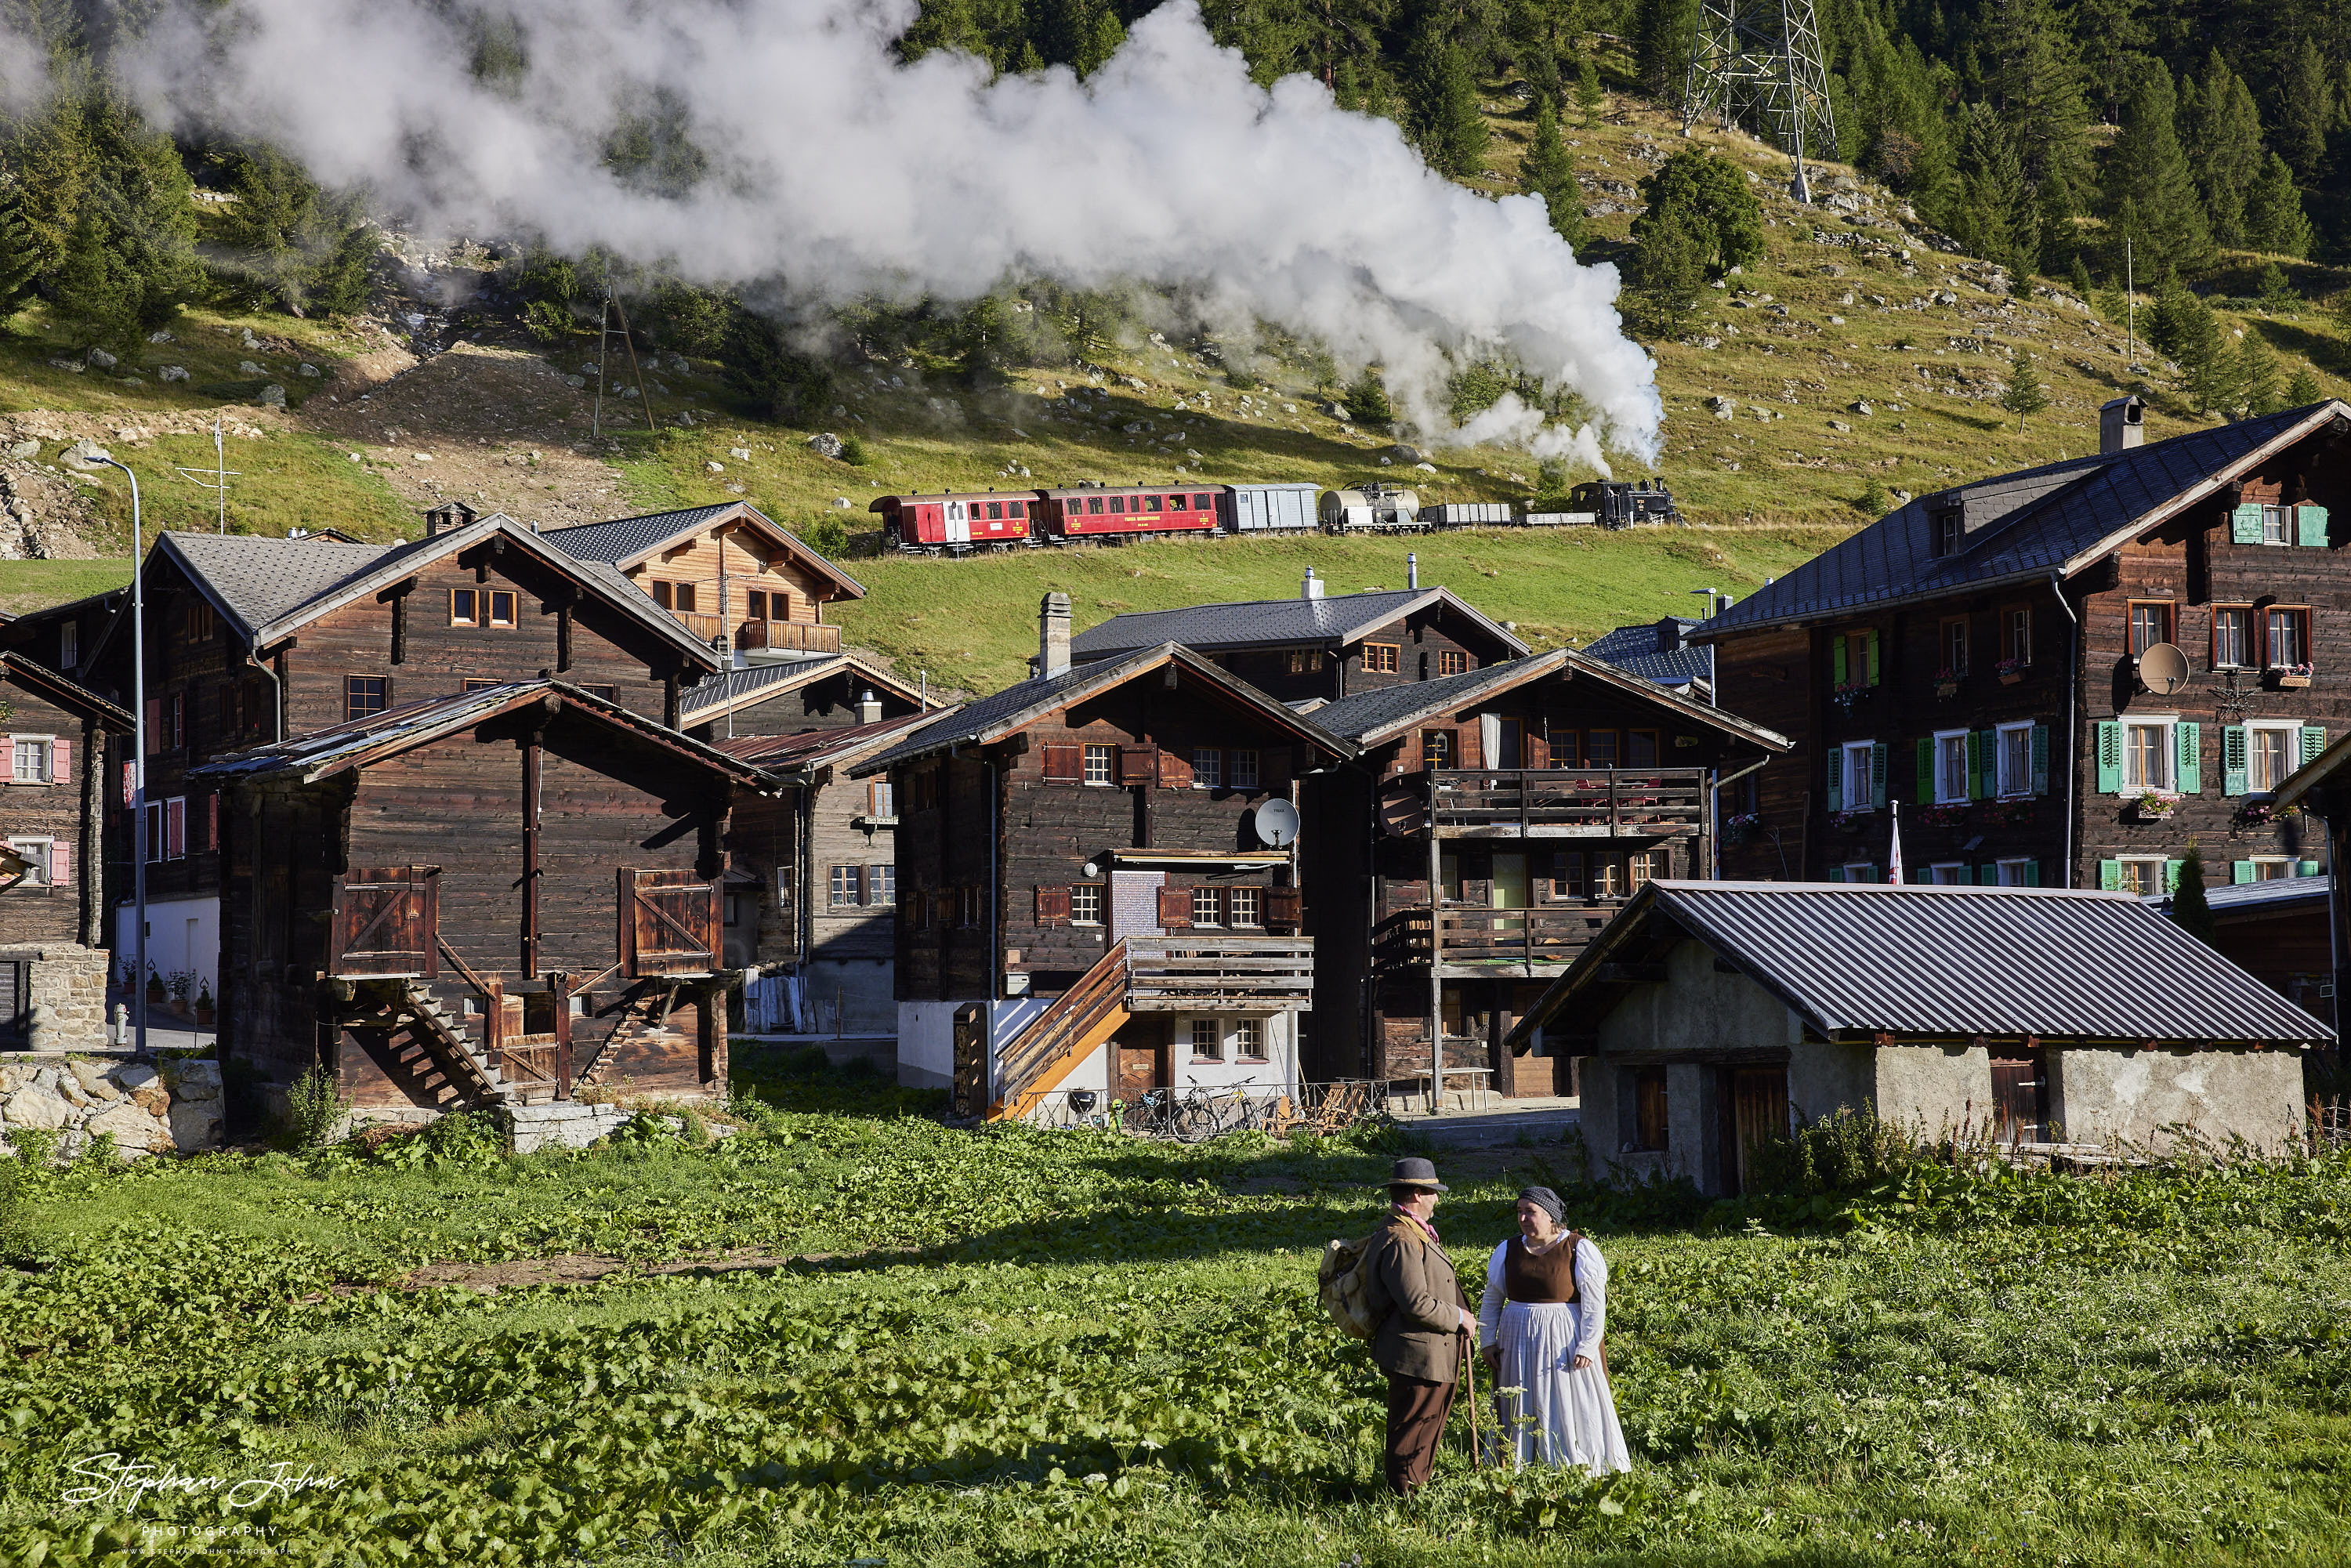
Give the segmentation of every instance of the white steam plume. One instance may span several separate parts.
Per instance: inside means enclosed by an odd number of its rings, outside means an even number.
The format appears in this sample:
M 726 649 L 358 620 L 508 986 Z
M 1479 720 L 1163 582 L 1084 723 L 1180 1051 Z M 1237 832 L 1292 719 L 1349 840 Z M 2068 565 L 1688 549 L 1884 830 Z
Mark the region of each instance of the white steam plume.
M 486 0 L 473 14 L 512 22 L 523 40 L 526 68 L 487 84 L 469 70 L 475 37 L 431 0 L 228 0 L 162 17 L 123 75 L 185 122 L 267 138 L 298 152 L 324 183 L 369 184 L 395 205 L 451 232 L 538 231 L 557 249 L 597 247 L 712 283 L 783 277 L 792 288 L 841 299 L 862 292 L 970 298 L 1023 270 L 1088 288 L 1126 278 L 1188 286 L 1225 324 L 1259 318 L 1325 341 L 1343 363 L 1380 362 L 1405 413 L 1425 430 L 1442 431 L 1447 354 L 1499 351 L 1581 397 L 1597 426 L 1564 431 L 1514 402 L 1479 420 L 1479 434 L 1602 465 L 1602 441 L 1653 461 L 1661 413 L 1649 360 L 1619 331 L 1614 268 L 1576 263 L 1531 198 L 1487 199 L 1431 173 L 1389 120 L 1340 111 L 1323 86 L 1298 76 L 1259 89 L 1238 53 L 1214 45 L 1191 0 L 1173 0 L 1140 22 L 1115 58 L 1082 85 L 1066 69 L 991 79 L 985 63 L 947 52 L 901 64 L 889 45 L 915 16 L 912 0 Z M 601 155 L 617 109 L 657 92 L 684 107 L 710 174 L 682 197 L 651 193 L 614 175 Z

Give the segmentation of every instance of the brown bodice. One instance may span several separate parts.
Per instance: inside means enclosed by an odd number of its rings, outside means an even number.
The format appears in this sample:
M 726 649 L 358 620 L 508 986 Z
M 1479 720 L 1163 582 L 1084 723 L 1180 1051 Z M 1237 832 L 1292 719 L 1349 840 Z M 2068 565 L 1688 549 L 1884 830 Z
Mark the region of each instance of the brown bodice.
M 1529 1252 L 1522 1237 L 1512 1237 L 1507 1244 L 1503 1270 L 1504 1292 L 1509 1301 L 1527 1303 L 1575 1301 L 1578 1294 L 1573 1270 L 1575 1250 L 1581 1240 L 1580 1233 L 1566 1237 L 1548 1251 L 1539 1255 Z

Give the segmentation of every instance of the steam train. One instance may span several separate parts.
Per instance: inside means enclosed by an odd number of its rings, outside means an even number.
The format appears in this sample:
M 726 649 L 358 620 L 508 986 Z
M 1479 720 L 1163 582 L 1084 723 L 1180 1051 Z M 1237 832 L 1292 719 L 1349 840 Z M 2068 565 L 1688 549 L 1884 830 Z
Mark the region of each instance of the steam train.
M 948 556 L 1078 543 L 1116 543 L 1134 538 L 1326 533 L 1415 533 L 1480 527 L 1597 526 L 1611 528 L 1681 520 L 1662 481 L 1596 481 L 1579 486 L 1571 495 L 1569 512 L 1533 512 L 1504 503 L 1440 503 L 1424 507 L 1414 490 L 1369 480 L 1351 488 L 1322 492 L 1313 484 L 1081 486 L 1016 491 L 915 493 L 878 497 L 868 508 L 882 517 L 884 547 L 903 553 Z

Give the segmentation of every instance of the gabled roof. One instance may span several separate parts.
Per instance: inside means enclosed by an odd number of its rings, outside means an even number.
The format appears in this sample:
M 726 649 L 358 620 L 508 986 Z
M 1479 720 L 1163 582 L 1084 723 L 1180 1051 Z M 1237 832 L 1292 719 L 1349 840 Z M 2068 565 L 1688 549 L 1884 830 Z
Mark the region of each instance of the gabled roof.
M 580 559 L 601 561 L 624 572 L 680 538 L 728 520 L 739 521 L 768 537 L 801 563 L 838 585 L 841 591 L 833 597 L 863 598 L 867 590 L 824 557 L 749 504 L 740 501 L 655 513 L 545 530 L 541 536 Z
M 2186 507 L 2210 497 L 2278 452 L 2340 418 L 2351 419 L 2351 407 L 2332 400 L 2308 407 L 2194 432 L 2146 445 L 2003 475 L 1918 497 L 1706 622 L 1693 635 L 1703 638 L 1973 591 L 1999 582 L 2069 576 Z M 1968 530 L 1962 549 L 1948 558 L 1935 555 L 1934 518 L 1955 507 L 1966 512 Z
M 1657 622 L 1619 627 L 1585 646 L 1581 653 L 1661 685 L 1677 686 L 1702 681 L 1710 686 L 1714 677 L 1712 646 L 1691 646 L 1687 640 L 1698 621 L 1675 617 Z
M 2328 810 L 2325 798 L 2338 793 L 2351 777 L 2343 771 L 2351 762 L 2351 730 L 2329 742 L 2319 756 L 2303 764 L 2279 784 L 2270 801 L 2273 811 L 2281 812 L 2296 804 L 2308 804 L 2324 814 Z M 2318 800 L 2305 800 L 2315 792 Z
M 854 768 L 852 777 L 863 777 L 935 751 L 967 744 L 987 745 L 1048 715 L 1118 686 L 1140 675 L 1173 664 L 1267 721 L 1340 759 L 1353 756 L 1358 747 L 1183 646 L 1170 642 L 1122 656 L 1079 664 L 1051 678 L 1033 678 L 967 704 L 927 724 L 889 749 Z
M 2211 887 L 2206 892 L 2207 904 L 2217 916 L 2244 918 L 2287 913 L 2295 905 L 2308 904 L 2322 913 L 2331 888 L 2331 878 L 2325 874 L 2283 877 Z M 2143 901 L 2158 909 L 2168 909 L 2174 902 L 2171 894 L 2141 894 Z
M 680 713 L 681 724 L 699 724 L 753 706 L 820 680 L 845 673 L 856 675 L 863 685 L 883 689 L 905 701 L 921 702 L 922 692 L 853 653 L 725 670 L 681 694 Z
M 60 706 L 119 733 L 130 733 L 134 727 L 133 716 L 121 707 L 53 670 L 18 653 L 0 650 L 0 670 L 5 670 L 6 677 L 39 693 Z
M 824 767 L 841 768 L 855 765 L 910 730 L 947 716 L 937 709 L 853 727 L 806 730 L 790 735 L 746 737 L 713 743 L 726 754 L 775 773 L 809 773 Z
M 1629 985 L 1615 966 L 1644 942 L 1695 937 L 1779 998 L 1823 1038 L 1867 1041 L 1876 1035 L 2020 1038 L 2135 1046 L 2317 1045 L 2333 1040 L 2333 1031 L 2130 894 L 2015 888 L 1825 883 L 1657 881 L 1645 884 L 1512 1031 L 1512 1044 L 1560 1015 L 1596 1021 Z
M 1220 651 L 1313 644 L 1344 646 L 1406 615 L 1436 604 L 1464 617 L 1515 656 L 1526 654 L 1529 646 L 1442 586 L 1418 590 L 1376 591 L 1321 598 L 1214 603 L 1118 615 L 1071 638 L 1073 659 L 1098 659 L 1171 642 L 1199 649 Z
M 208 762 L 189 771 L 189 778 L 231 782 L 292 773 L 305 783 L 373 763 L 460 731 L 512 710 L 549 699 L 570 710 L 743 783 L 762 782 L 758 768 L 566 682 L 536 680 L 507 683 L 482 690 L 414 703 Z
M 1704 726 L 1769 750 L 1783 752 L 1792 748 L 1790 739 L 1723 710 L 1704 705 L 1580 653 L 1560 649 L 1448 676 L 1376 689 L 1332 701 L 1315 710 L 1312 718 L 1330 731 L 1367 748 L 1385 742 L 1416 725 L 1555 674 L 1591 680 L 1609 689 L 1658 707 L 1685 721 Z

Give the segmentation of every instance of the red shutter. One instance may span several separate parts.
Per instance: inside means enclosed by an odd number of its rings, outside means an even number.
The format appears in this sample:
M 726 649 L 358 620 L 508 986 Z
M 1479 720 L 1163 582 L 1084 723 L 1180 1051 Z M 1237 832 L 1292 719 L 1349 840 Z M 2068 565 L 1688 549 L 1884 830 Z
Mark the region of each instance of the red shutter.
M 184 858 L 185 852 L 186 802 L 184 797 L 174 797 L 167 800 L 165 808 L 165 859 Z
M 71 878 L 71 848 L 65 841 L 52 841 L 50 852 L 49 879 L 53 885 L 66 885 Z
M 68 782 L 72 777 L 70 761 L 71 743 L 68 738 L 58 738 L 52 741 L 51 782 L 60 784 Z M 13 758 L 13 746 L 10 752 Z
M 1150 784 L 1157 781 L 1159 749 L 1150 745 L 1119 747 L 1119 770 L 1118 782 L 1122 785 Z
M 1190 789 L 1195 781 L 1193 768 L 1188 761 L 1173 752 L 1164 750 L 1158 753 L 1157 782 L 1161 788 L 1175 789 Z
M 204 837 L 204 848 L 208 851 L 217 851 L 220 846 L 218 821 L 220 799 L 216 793 L 206 797 Z
M 1082 778 L 1082 747 L 1076 745 L 1048 745 L 1043 747 L 1044 764 L 1044 778 L 1047 782 L 1078 783 Z
M 162 706 L 161 697 L 147 698 L 144 706 L 145 730 L 148 754 L 152 755 L 162 748 L 161 735 Z
M 1535 769 L 1548 769 L 1551 766 L 1548 740 L 1539 734 L 1528 733 L 1523 741 L 1525 767 Z
M 1301 897 L 1300 889 L 1289 887 L 1268 888 L 1265 897 L 1266 923 L 1269 927 L 1295 929 L 1301 925 Z
M 1158 891 L 1158 924 L 1163 930 L 1185 929 L 1191 925 L 1192 894 L 1190 888 L 1163 887 Z
M 1070 887 L 1040 885 L 1035 888 L 1037 923 L 1041 925 L 1069 923 L 1071 916 L 1071 894 Z
M 0 781 L 13 780 L 15 765 L 15 738 L 13 735 L 0 734 Z

